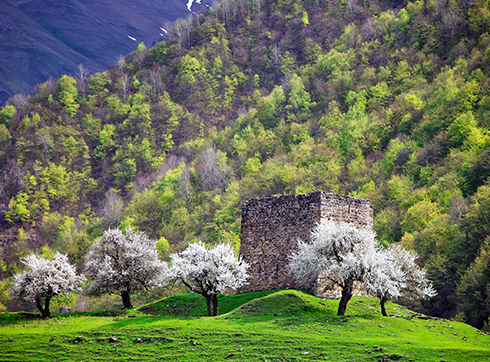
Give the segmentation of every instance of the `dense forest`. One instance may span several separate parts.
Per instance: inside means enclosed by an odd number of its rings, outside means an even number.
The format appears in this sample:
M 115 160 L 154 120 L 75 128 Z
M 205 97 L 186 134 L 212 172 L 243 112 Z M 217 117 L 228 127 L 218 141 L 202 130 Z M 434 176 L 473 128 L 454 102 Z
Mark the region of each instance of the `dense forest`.
M 175 22 L 167 38 L 148 49 L 144 43 L 106 72 L 88 75 L 84 71 L 39 85 L 30 96 L 15 95 L 0 112 L 0 286 L 2 310 L 9 307 L 8 289 L 13 275 L 23 269 L 20 260 L 33 250 L 48 256 L 63 251 L 81 270 L 88 246 L 108 228 L 133 226 L 156 239 L 162 259 L 199 239 L 208 244 L 229 240 L 239 249 L 241 203 L 249 198 L 324 190 L 370 199 L 374 206 L 375 228 L 379 241 L 385 245 L 397 242 L 419 254 L 419 263 L 426 268 L 439 295 L 424 303 L 412 306 L 428 314 L 460 320 L 490 331 L 490 3 L 483 0 L 382 1 L 378 0 L 224 0 L 207 13 Z

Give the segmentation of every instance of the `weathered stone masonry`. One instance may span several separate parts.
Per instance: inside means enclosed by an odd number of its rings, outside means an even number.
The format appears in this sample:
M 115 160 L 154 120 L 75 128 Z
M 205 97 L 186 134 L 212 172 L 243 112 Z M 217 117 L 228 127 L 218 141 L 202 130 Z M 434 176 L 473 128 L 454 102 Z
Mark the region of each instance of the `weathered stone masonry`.
M 241 288 L 241 292 L 265 290 L 279 288 L 291 288 L 300 289 L 306 287 L 299 285 L 296 281 L 288 272 L 289 256 L 293 250 L 297 250 L 297 243 L 298 239 L 309 241 L 312 229 L 318 224 L 326 221 L 335 222 L 346 222 L 360 228 L 373 229 L 373 208 L 369 200 L 318 191 L 308 194 L 252 199 L 244 203 L 242 207 L 241 238 L 240 254 L 250 266 L 248 271 L 250 275 L 249 284 Z

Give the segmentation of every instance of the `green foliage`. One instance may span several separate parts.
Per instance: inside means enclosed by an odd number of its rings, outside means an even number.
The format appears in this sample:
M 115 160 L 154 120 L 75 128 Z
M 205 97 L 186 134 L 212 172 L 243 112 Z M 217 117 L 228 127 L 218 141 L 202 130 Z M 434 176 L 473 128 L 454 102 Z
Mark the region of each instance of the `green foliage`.
M 77 102 L 78 92 L 75 79 L 65 75 L 60 78 L 57 84 L 58 94 L 57 92 L 58 101 L 62 104 L 69 114 L 72 118 L 77 112 L 77 111 L 80 106 Z
M 10 288 L 12 283 L 10 279 L 5 279 L 1 281 L 0 282 L 0 312 L 7 312 L 7 308 L 9 303 L 10 298 L 9 291 Z
M 304 26 L 306 27 L 308 24 L 309 26 L 308 13 L 305 11 L 304 11 L 301 19 L 303 23 Z
M 391 97 L 391 95 L 390 91 L 386 82 L 382 82 L 378 84 L 377 85 L 370 88 L 370 93 L 371 97 L 370 102 L 374 104 L 379 104 L 377 105 L 385 106 L 389 101 Z
M 364 91 L 357 93 L 350 91 L 347 96 L 346 100 L 349 105 L 349 108 L 346 114 L 339 120 L 337 140 L 339 143 L 340 150 L 345 154 L 349 152 L 355 152 L 357 147 L 356 142 L 361 136 L 367 125 L 367 118 L 365 111 L 367 102 L 366 97 L 366 92 Z
M 137 55 L 143 52 L 146 52 L 147 50 L 146 46 L 144 42 L 140 42 L 142 43 L 139 43 L 135 51 L 136 56 Z
M 258 154 L 255 155 L 255 156 L 248 159 L 247 160 L 245 166 L 244 165 L 246 173 L 254 174 L 260 169 L 261 165 L 260 155 Z
M 254 77 L 254 87 L 258 88 L 260 84 L 260 76 L 257 74 L 255 74 Z
M 108 88 L 111 84 L 111 80 L 106 71 L 102 73 L 96 73 L 90 76 L 88 84 L 89 91 L 98 97 L 105 97 L 109 92 Z
M 6 124 L 0 124 L 0 142 L 4 143 L 8 141 L 11 137 L 12 138 L 8 129 L 5 125 Z
M 487 236 L 483 242 L 477 256 L 473 262 L 462 277 L 458 285 L 457 290 L 460 310 L 465 314 L 469 322 L 481 328 L 483 327 L 483 322 L 488 322 L 490 315 L 490 310 L 489 306 L 490 298 L 490 237 Z
M 0 111 L 0 123 L 4 124 L 8 126 L 11 119 L 17 114 L 17 110 L 16 109 L 13 105 L 7 104 Z
M 205 68 L 203 68 L 197 59 L 186 54 L 182 59 L 180 63 L 180 70 L 184 76 L 187 76 L 186 80 L 190 83 L 196 82 L 196 76 L 205 73 Z
M 281 110 L 281 105 L 286 99 L 284 91 L 282 86 L 276 86 L 269 95 L 260 99 L 256 107 L 257 113 L 256 111 L 255 118 L 263 124 L 265 129 L 269 129 L 274 127 L 277 123 L 277 118 Z
M 311 98 L 309 93 L 305 91 L 305 89 L 300 77 L 294 73 L 289 82 L 288 106 L 287 104 L 286 109 L 296 110 L 300 110 L 304 113 L 308 113 L 310 111 L 310 107 L 314 106 L 316 104 L 311 102 Z

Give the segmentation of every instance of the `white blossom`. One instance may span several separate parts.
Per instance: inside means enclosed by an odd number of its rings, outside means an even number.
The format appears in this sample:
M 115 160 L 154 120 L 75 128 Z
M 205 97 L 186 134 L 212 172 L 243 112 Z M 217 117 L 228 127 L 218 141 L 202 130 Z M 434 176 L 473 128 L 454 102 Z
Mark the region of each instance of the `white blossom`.
M 423 298 L 435 295 L 431 282 L 427 280 L 425 270 L 419 267 L 415 262 L 417 255 L 402 248 L 397 245 L 393 245 L 386 249 L 379 248 L 376 244 L 375 234 L 371 231 L 363 229 L 358 229 L 346 223 L 324 223 L 317 226 L 312 233 L 312 243 L 298 242 L 298 252 L 294 252 L 291 257 L 290 269 L 297 279 L 306 286 L 314 286 L 318 281 L 327 288 L 338 286 L 342 291 L 338 314 L 343 316 L 347 304 L 353 292 L 354 284 L 358 281 L 358 286 L 380 298 L 382 314 L 386 315 L 384 305 L 387 300 L 403 296 L 410 298 Z
M 403 296 L 412 299 L 427 298 L 435 295 L 435 291 L 432 286 L 432 283 L 427 279 L 425 270 L 419 267 L 415 262 L 417 256 L 415 252 L 408 251 L 396 244 L 394 244 L 385 249 L 381 249 L 376 252 L 376 258 L 375 262 L 371 264 L 371 268 L 364 281 L 365 287 L 377 296 L 380 300 L 382 314 L 387 317 L 385 302 L 391 299 Z
M 14 276 L 14 282 L 11 288 L 11 295 L 12 299 L 17 300 L 22 299 L 29 302 L 36 302 L 38 308 L 44 317 L 50 317 L 49 305 L 52 298 L 72 293 L 81 291 L 81 286 L 85 279 L 83 276 L 77 275 L 75 267 L 69 264 L 67 255 L 56 252 L 52 259 L 48 259 L 32 254 L 24 258 L 22 262 L 28 270 Z M 44 308 L 42 305 L 42 300 L 44 300 Z
M 381 303 L 381 308 L 383 315 L 386 315 L 384 305 L 387 300 L 401 296 L 402 294 L 401 290 L 405 287 L 405 274 L 395 261 L 393 254 L 387 249 L 380 249 L 376 251 L 375 257 L 370 264 L 370 268 L 364 279 L 364 287 L 370 292 L 379 298 Z
M 327 289 L 337 286 L 342 290 L 342 296 L 339 304 L 338 315 L 344 315 L 346 306 L 352 296 L 354 287 L 356 282 L 362 282 L 376 259 L 375 235 L 372 231 L 364 229 L 358 229 L 347 223 L 324 223 L 316 226 L 311 235 L 311 244 L 298 240 L 298 251 L 291 254 L 290 270 L 300 282 L 306 286 L 316 285 L 318 280 Z
M 170 255 L 171 261 L 171 266 L 169 270 L 168 278 L 178 285 L 182 283 L 188 287 L 191 291 L 203 295 L 206 299 L 208 310 L 208 315 L 218 315 L 218 309 L 217 294 L 224 293 L 227 288 L 234 290 L 245 284 L 248 277 L 246 270 L 248 268 L 248 264 L 237 257 L 230 243 L 222 243 L 215 245 L 208 249 L 200 242 L 189 245 L 184 251 Z M 213 312 L 211 312 L 211 301 L 213 304 Z
M 436 292 L 433 288 L 431 281 L 427 279 L 426 271 L 415 263 L 418 256 L 415 252 L 409 251 L 396 244 L 394 244 L 387 249 L 387 253 L 391 254 L 392 259 L 395 264 L 395 268 L 400 270 L 403 274 L 403 279 L 400 285 L 403 296 L 404 296 L 410 299 L 417 299 L 435 296 Z
M 405 287 L 405 274 L 396 261 L 395 256 L 391 251 L 391 248 L 386 249 L 382 248 L 377 248 L 373 258 L 367 262 L 369 266 L 369 270 L 364 279 L 364 283 L 367 290 L 381 298 L 385 296 L 392 298 L 401 296 L 401 288 Z
M 125 235 L 118 229 L 107 229 L 103 234 L 91 247 L 86 257 L 85 264 L 85 273 L 90 280 L 86 293 L 90 295 L 96 295 L 117 293 L 121 294 L 125 308 L 131 307 L 130 298 L 130 293 L 137 290 L 146 291 L 161 286 L 167 271 L 167 265 L 159 260 L 155 240 L 151 240 L 142 232 L 128 228 Z

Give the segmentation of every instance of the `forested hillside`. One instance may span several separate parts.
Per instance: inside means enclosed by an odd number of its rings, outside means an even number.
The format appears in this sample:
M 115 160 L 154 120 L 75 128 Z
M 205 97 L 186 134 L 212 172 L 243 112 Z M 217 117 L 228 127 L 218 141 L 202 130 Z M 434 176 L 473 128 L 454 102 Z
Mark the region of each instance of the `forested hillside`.
M 18 260 L 34 249 L 47 255 L 58 249 L 81 267 L 88 246 L 107 228 L 133 226 L 157 239 L 162 258 L 194 241 L 215 242 L 226 239 L 239 246 L 241 204 L 248 198 L 323 190 L 370 199 L 374 206 L 375 229 L 382 244 L 397 242 L 417 252 L 439 294 L 418 309 L 435 316 L 453 317 L 490 331 L 490 33 L 490 5 L 485 1 L 401 1 L 315 0 L 307 1 L 225 0 L 207 13 L 176 22 L 169 38 L 148 49 L 143 44 L 107 72 L 94 74 L 88 79 L 74 79 L 68 76 L 41 85 L 25 100 L 14 98 L 0 112 L 0 202 L 2 302 L 7 307 L 10 277 L 22 268 Z

